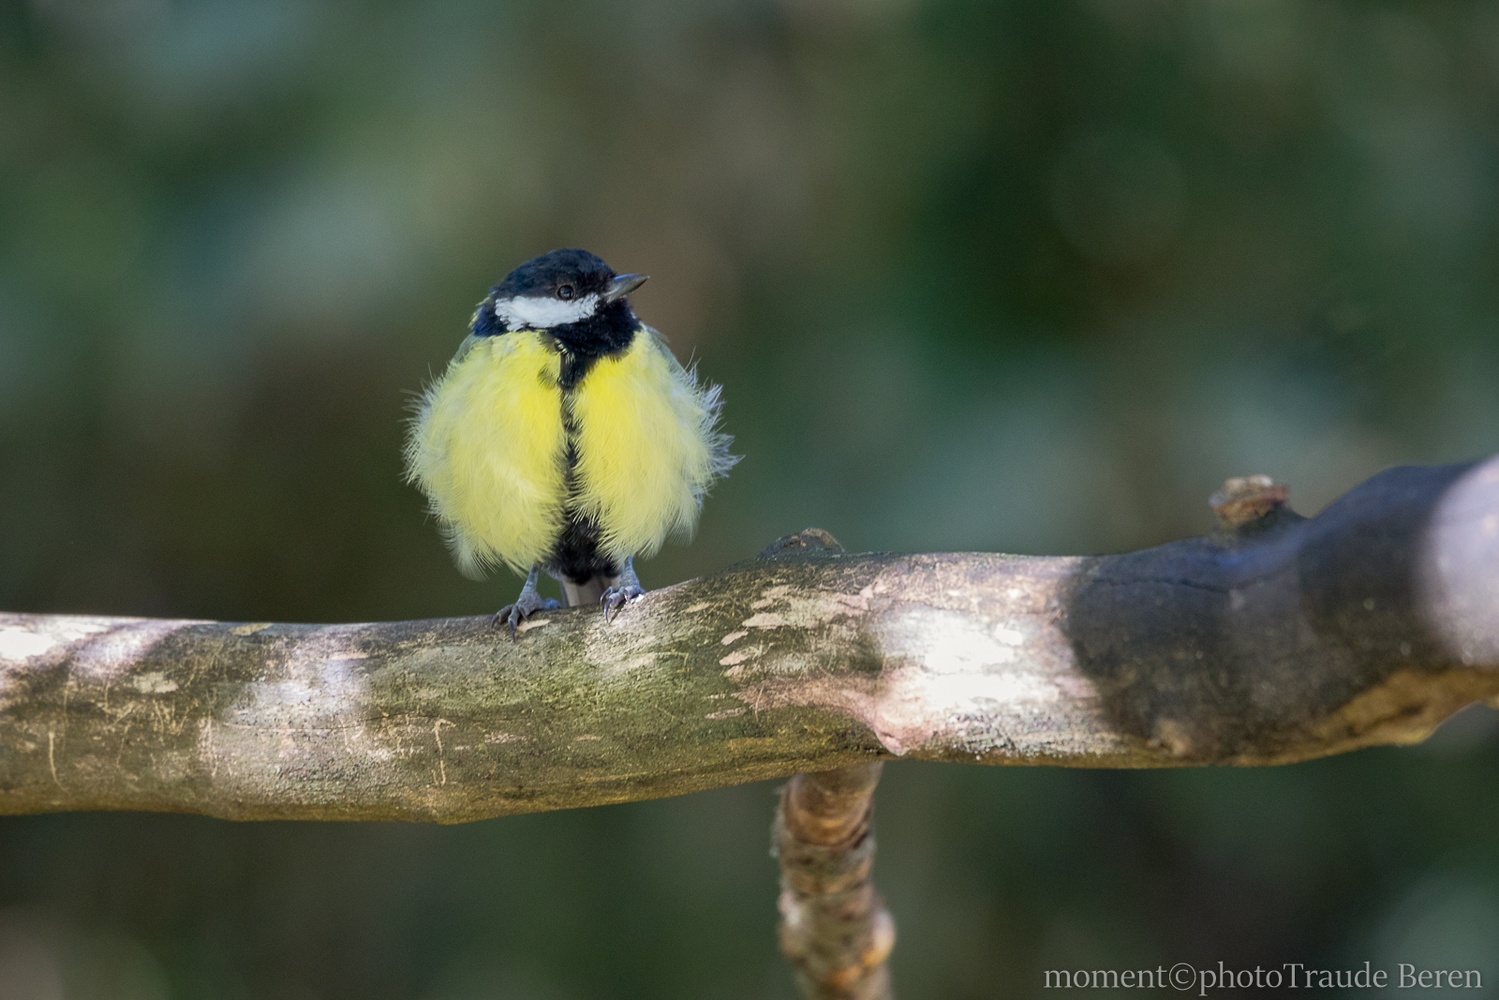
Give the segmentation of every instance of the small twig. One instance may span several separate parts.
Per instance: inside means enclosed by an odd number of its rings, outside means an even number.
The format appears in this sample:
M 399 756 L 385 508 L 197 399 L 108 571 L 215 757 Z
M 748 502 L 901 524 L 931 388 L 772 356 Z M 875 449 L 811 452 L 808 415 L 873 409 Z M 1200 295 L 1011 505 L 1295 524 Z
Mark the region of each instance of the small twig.
M 876 848 L 872 829 L 873 793 L 883 765 L 877 761 L 834 770 L 796 775 L 783 789 L 772 833 L 781 871 L 779 946 L 794 968 L 801 993 L 810 1000 L 887 1000 L 892 996 L 886 960 L 895 942 L 894 922 L 870 877 Z

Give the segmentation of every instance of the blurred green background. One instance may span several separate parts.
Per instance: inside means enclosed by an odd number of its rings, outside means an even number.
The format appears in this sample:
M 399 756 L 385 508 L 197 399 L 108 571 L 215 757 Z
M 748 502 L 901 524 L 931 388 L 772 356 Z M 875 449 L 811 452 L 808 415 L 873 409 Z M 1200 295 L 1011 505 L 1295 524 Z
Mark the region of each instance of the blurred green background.
M 472 585 L 455 573 L 398 460 L 411 395 L 445 363 L 487 287 L 523 258 L 565 244 L 654 276 L 635 307 L 726 389 L 726 421 L 746 459 L 709 502 L 698 539 L 642 566 L 647 587 L 713 571 L 809 524 L 828 528 L 850 549 L 1094 552 L 1145 546 L 1208 527 L 1207 496 L 1226 475 L 1266 472 L 1288 482 L 1305 514 L 1389 463 L 1458 461 L 1499 449 L 1499 8 L 1491 3 L 810 0 L 353 4 L 321 0 L 33 0 L 0 5 L 0 606 L 8 610 L 328 621 L 487 613 L 512 597 L 517 580 Z M 762 784 L 676 800 L 459 826 L 235 824 L 173 815 L 64 815 L 0 819 L 0 998 L 789 998 L 773 939 L 775 867 L 766 854 L 773 789 Z M 1271 770 L 1119 773 L 891 765 L 880 793 L 880 881 L 899 921 L 896 982 L 904 997 L 1037 996 L 1047 968 L 1380 963 L 1475 968 L 1499 984 L 1499 732 L 1487 708 L 1456 718 L 1427 745 Z

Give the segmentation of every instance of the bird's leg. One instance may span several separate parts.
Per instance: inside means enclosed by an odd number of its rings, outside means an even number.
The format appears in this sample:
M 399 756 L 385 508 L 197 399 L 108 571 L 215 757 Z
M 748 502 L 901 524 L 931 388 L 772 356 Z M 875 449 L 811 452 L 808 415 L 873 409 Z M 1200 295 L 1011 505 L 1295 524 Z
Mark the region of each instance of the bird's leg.
M 492 618 L 492 622 L 495 626 L 508 625 L 511 637 L 515 638 L 518 625 L 529 618 L 535 611 L 556 609 L 561 606 L 556 600 L 544 598 L 540 595 L 537 586 L 540 570 L 540 566 L 532 566 L 517 601 L 500 609 Z
M 606 620 L 621 609 L 625 604 L 643 595 L 644 591 L 633 567 L 633 556 L 626 558 L 623 570 L 615 580 L 614 584 L 605 589 L 601 598 Z

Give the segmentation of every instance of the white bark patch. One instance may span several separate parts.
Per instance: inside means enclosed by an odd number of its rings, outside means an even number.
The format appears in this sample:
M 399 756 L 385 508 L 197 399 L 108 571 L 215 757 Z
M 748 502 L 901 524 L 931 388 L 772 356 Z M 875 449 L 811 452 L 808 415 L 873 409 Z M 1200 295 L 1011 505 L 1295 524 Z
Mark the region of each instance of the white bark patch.
M 940 675 L 979 673 L 1016 662 L 1016 647 L 1023 638 L 1020 633 L 1002 626 L 991 633 L 965 614 L 925 608 L 915 608 L 895 620 L 889 632 L 891 638 L 899 637 L 894 650 L 917 659 L 925 670 Z M 1002 642 L 996 633 L 1005 634 Z
M 29 630 L 16 628 L 0 628 L 0 660 L 22 660 L 43 654 L 54 648 L 55 640 L 50 636 L 38 634 Z
M 133 678 L 131 683 L 136 690 L 144 694 L 162 694 L 177 691 L 179 686 L 175 681 L 171 680 L 161 671 L 147 671 Z
M 48 733 L 48 760 L 51 776 L 54 783 L 61 789 L 62 785 L 59 779 L 56 767 L 55 752 L 55 730 L 49 726 Z
M 988 626 L 963 613 L 915 606 L 890 620 L 881 630 L 882 643 L 893 663 L 882 677 L 870 724 L 886 747 L 898 755 L 933 738 L 938 732 L 951 739 L 953 727 L 968 719 L 980 719 L 1001 732 L 1042 733 L 1033 746 L 1017 746 L 1020 751 L 1041 751 L 1046 727 L 1034 724 L 1037 717 L 1076 715 L 1079 703 L 1096 705 L 1096 694 L 1086 682 L 1080 692 L 1074 678 L 1060 677 L 1045 665 L 1020 654 L 1036 624 L 1019 619 Z
M 0 658 L 28 658 L 95 635 L 120 628 L 122 620 L 88 616 L 44 617 L 28 621 L 28 616 L 18 616 L 28 624 L 0 626 Z M 149 620 L 125 620 L 134 624 L 138 621 L 145 625 Z M 46 645 L 34 645 L 38 640 Z
M 743 628 L 816 628 L 841 618 L 862 615 L 868 610 L 869 597 L 864 594 L 847 594 L 834 591 L 800 591 L 784 585 L 767 587 L 761 597 L 750 605 L 756 609 L 771 608 L 752 616 L 741 623 Z
M 739 639 L 749 634 L 747 630 L 737 630 L 729 633 L 720 640 L 721 644 L 726 646 L 732 644 Z
M 63 647 L 70 658 L 74 677 L 102 678 L 107 681 L 130 670 L 149 650 L 179 630 L 204 623 L 185 620 L 121 619 L 112 620 L 97 618 L 68 623 L 71 627 L 53 630 L 48 635 L 58 647 Z M 121 678 L 122 683 L 133 683 L 133 679 Z M 65 652 L 60 648 L 53 652 Z
M 760 647 L 751 647 L 730 653 L 719 660 L 720 666 L 731 667 L 736 666 L 760 654 Z
M 455 725 L 448 720 L 441 718 L 434 720 L 433 733 L 437 749 L 439 778 L 437 784 L 446 786 L 447 780 L 445 765 L 445 751 L 441 736 L 441 729 L 443 725 L 451 726 Z
M 452 724 L 446 720 L 421 719 L 382 715 L 371 719 L 366 713 L 372 700 L 368 658 L 346 648 L 347 636 L 359 626 L 325 626 L 306 638 L 294 659 L 275 665 L 264 680 L 245 686 L 240 697 L 221 712 L 212 730 L 215 752 L 222 761 L 234 761 L 233 768 L 220 767 L 217 780 L 226 795 L 240 794 L 252 798 L 265 794 L 289 768 L 295 770 L 299 784 L 309 797 L 336 797 L 348 780 L 349 768 L 357 768 L 367 781 L 394 780 L 396 760 L 416 754 L 429 755 L 434 785 L 440 785 L 445 774 L 446 740 L 441 730 Z
M 271 623 L 247 623 L 232 627 L 228 630 L 233 634 L 239 636 L 248 636 L 271 627 Z
M 1480 463 L 1444 490 L 1421 532 L 1417 562 L 1417 585 L 1429 632 L 1443 649 L 1466 665 L 1499 660 L 1499 621 L 1491 612 L 1499 598 L 1499 584 L 1492 573 L 1499 547 L 1494 541 L 1494 507 L 1499 504 L 1499 456 Z M 1365 608 L 1373 611 L 1373 598 L 1364 601 Z
M 1014 646 L 1021 646 L 1025 640 L 1024 634 L 1019 630 L 1001 625 L 995 626 L 994 635 L 999 642 Z
M 219 770 L 219 759 L 213 736 L 213 719 L 202 719 L 199 726 L 199 739 L 198 744 L 200 755 L 209 762 L 210 778 L 216 778 Z

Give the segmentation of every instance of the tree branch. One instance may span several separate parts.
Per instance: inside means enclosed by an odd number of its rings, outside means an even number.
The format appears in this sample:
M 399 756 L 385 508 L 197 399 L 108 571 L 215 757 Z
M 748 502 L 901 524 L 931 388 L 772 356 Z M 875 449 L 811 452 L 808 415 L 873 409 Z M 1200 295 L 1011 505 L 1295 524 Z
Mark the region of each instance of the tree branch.
M 888 1000 L 893 996 L 886 961 L 895 943 L 895 924 L 871 878 L 875 849 L 873 833 L 873 796 L 883 763 L 875 761 L 826 772 L 799 774 L 783 787 L 773 828 L 773 845 L 781 866 L 780 947 L 795 969 L 801 995 L 816 1000 Z
M 1268 501 L 1218 505 L 1232 528 L 1139 552 L 1101 557 L 839 554 L 805 532 L 773 556 L 649 594 L 610 623 L 590 610 L 538 614 L 514 643 L 479 618 L 349 625 L 246 624 L 73 616 L 0 614 L 0 813 L 107 808 L 188 811 L 233 818 L 470 820 L 503 814 L 641 799 L 903 755 L 920 759 L 1103 767 L 1281 763 L 1382 743 L 1413 743 L 1459 706 L 1499 695 L 1499 457 L 1475 464 L 1389 470 L 1365 482 L 1309 522 Z

